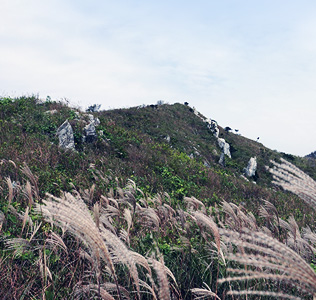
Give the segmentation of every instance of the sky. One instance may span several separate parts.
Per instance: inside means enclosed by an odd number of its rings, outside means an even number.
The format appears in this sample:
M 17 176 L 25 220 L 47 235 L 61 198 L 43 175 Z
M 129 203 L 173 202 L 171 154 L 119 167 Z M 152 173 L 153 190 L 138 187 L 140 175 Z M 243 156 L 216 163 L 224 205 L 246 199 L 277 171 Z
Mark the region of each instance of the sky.
M 147 104 L 155 104 L 159 99 L 171 104 L 188 102 L 206 117 L 216 120 L 220 126 L 239 130 L 240 135 L 260 142 L 273 150 L 304 156 L 316 150 L 316 2 L 303 0 L 220 0 L 158 0 L 53 0 L 0 0 L 0 96 L 38 95 L 44 99 L 49 96 L 54 100 L 68 99 L 70 105 L 84 109 L 93 104 L 102 104 L 101 109 L 123 108 Z

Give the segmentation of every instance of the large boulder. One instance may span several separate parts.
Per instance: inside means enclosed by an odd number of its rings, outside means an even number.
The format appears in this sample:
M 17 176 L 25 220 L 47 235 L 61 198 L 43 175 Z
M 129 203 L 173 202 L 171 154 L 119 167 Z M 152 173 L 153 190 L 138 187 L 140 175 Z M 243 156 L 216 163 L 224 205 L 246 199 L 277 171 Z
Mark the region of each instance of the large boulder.
M 75 149 L 75 145 L 74 140 L 73 130 L 68 120 L 66 120 L 57 130 L 56 135 L 58 136 L 59 140 L 59 147 L 68 150 L 68 149 L 73 150 Z
M 221 151 L 230 158 L 231 158 L 230 147 L 230 145 L 224 140 L 226 139 L 220 138 L 217 139 L 219 147 L 223 150 Z
M 257 164 L 256 157 L 251 157 L 246 168 L 244 168 L 244 172 L 247 177 L 251 177 L 256 175 L 255 174 L 257 169 Z

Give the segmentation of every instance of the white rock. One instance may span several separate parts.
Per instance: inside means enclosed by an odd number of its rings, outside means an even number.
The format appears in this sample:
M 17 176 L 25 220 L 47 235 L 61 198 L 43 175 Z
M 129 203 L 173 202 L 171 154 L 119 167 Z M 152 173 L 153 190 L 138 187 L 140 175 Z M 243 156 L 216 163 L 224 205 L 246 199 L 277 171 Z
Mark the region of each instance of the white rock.
M 66 120 L 57 130 L 56 134 L 58 135 L 59 141 L 59 146 L 64 149 L 69 149 L 73 150 L 75 149 L 75 145 L 74 140 L 73 130 L 68 120 Z
M 58 112 L 56 109 L 51 110 L 45 111 L 45 114 L 51 114 L 52 115 Z
M 241 174 L 240 177 L 246 181 L 248 181 L 249 183 L 249 181 L 245 176 Z
M 219 131 L 218 126 L 216 121 L 211 119 L 206 118 L 201 120 L 203 120 L 203 122 L 207 123 L 208 130 L 209 128 L 214 136 L 217 138 L 218 138 L 219 134 Z
M 220 156 L 219 163 L 221 166 L 225 167 L 225 154 L 222 152 Z
M 211 121 L 210 124 L 209 128 L 212 132 L 215 137 L 218 138 L 219 135 L 219 131 L 217 123 L 215 120 L 209 120 Z
M 199 116 L 199 114 L 195 107 L 193 107 L 193 111 L 196 116 Z
M 247 177 L 249 177 L 254 176 L 257 168 L 257 164 L 256 157 L 251 157 L 249 161 L 248 162 L 247 168 L 244 168 L 244 172 Z
M 95 117 L 91 114 L 88 114 L 89 122 L 84 128 L 85 132 L 84 141 L 88 142 L 92 142 L 97 139 L 96 126 L 98 126 L 100 124 L 100 120 L 97 118 L 93 118 Z
M 98 126 L 100 124 L 100 120 L 97 118 L 93 118 L 95 117 L 91 114 L 88 114 L 89 122 L 92 123 L 96 126 Z
M 230 159 L 231 157 L 230 148 L 229 144 L 224 140 L 226 139 L 220 138 L 217 139 L 219 147 L 222 149 L 223 153 L 229 157 Z

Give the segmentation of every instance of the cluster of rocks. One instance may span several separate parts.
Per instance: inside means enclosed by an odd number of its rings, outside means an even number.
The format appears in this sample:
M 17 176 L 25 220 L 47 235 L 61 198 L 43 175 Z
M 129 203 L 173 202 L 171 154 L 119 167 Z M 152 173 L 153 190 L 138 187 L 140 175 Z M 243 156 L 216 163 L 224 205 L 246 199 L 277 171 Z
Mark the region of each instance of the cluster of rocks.
M 59 140 L 59 147 L 66 150 L 75 150 L 74 134 L 73 131 L 72 127 L 68 120 L 66 120 L 57 130 L 56 135 L 58 136 Z M 96 127 L 100 124 L 100 120 L 97 118 L 93 118 L 95 117 L 91 114 L 85 114 L 81 115 L 77 112 L 75 112 L 78 118 L 74 120 L 78 121 L 82 119 L 87 118 L 88 118 L 88 124 L 84 127 L 83 138 L 82 142 L 86 142 L 88 143 L 92 142 L 96 140 L 98 136 L 96 131 Z
M 217 138 L 219 137 L 219 131 L 217 123 L 215 120 L 205 118 L 203 121 L 208 124 L 207 125 L 207 126 L 214 136 Z
M 83 142 L 94 142 L 97 138 L 96 128 L 99 124 L 100 126 L 100 120 L 97 118 L 93 118 L 95 117 L 91 114 L 88 115 L 89 121 L 89 123 L 84 127 L 84 131 Z
M 195 107 L 193 107 L 193 111 L 195 115 L 199 117 L 205 124 L 206 122 L 207 127 L 212 133 L 214 137 L 216 137 L 218 144 L 218 145 L 222 151 L 221 156 L 220 154 L 219 164 L 223 166 L 225 166 L 225 155 L 227 155 L 231 159 L 230 146 L 223 138 L 219 138 L 219 130 L 218 125 L 216 121 L 209 118 L 205 118 L 197 111 Z
M 200 115 L 194 107 L 192 112 L 196 115 L 207 124 L 207 126 L 212 133 L 217 139 L 218 145 L 221 151 L 219 162 L 220 165 L 225 166 L 225 156 L 231 157 L 230 149 L 230 145 L 223 138 L 219 138 L 219 130 L 216 121 L 211 119 L 205 118 Z M 79 112 L 75 112 L 77 118 L 74 120 L 78 121 L 82 120 L 88 124 L 84 126 L 82 142 L 90 143 L 95 141 L 98 136 L 96 131 L 96 127 L 100 124 L 100 120 L 96 118 L 91 114 L 80 114 Z M 71 125 L 67 119 L 57 130 L 56 134 L 59 139 L 59 147 L 66 150 L 75 150 L 74 132 Z M 257 162 L 256 157 L 251 157 L 246 168 L 244 168 L 244 173 L 243 178 L 247 179 L 247 178 L 255 176 L 256 171 L 257 167 Z M 191 158 L 193 158 L 196 154 L 198 157 L 199 153 L 196 148 L 195 151 Z M 58 111 L 55 110 L 51 111 L 45 112 L 49 114 L 54 114 Z M 168 134 L 165 138 L 168 143 L 170 142 L 170 137 Z M 98 133 L 102 135 L 102 132 Z
M 195 107 L 192 108 L 192 109 L 195 115 L 199 117 L 204 123 L 206 123 L 208 128 L 217 139 L 218 145 L 221 150 L 221 152 L 219 162 L 220 165 L 225 166 L 225 156 L 231 157 L 230 149 L 230 145 L 223 138 L 219 138 L 219 130 L 218 125 L 216 121 L 209 118 L 205 118 L 197 111 Z M 256 157 L 251 157 L 246 168 L 244 168 L 244 175 L 240 175 L 248 181 L 247 177 L 254 177 L 257 169 L 257 162 Z M 235 129 L 236 133 L 239 131 Z

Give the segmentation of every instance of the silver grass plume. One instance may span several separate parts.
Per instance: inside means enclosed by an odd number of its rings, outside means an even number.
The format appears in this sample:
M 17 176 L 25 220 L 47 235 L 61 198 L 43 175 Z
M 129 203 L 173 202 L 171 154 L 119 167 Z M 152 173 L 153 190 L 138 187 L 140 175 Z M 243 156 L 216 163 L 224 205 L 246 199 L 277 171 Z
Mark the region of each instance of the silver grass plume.
M 306 226 L 308 227 L 303 228 L 303 238 L 307 241 L 311 243 L 312 245 L 316 245 L 316 233 L 311 230 L 310 227 Z M 313 251 L 316 252 L 316 249 Z
M 28 177 L 29 181 L 30 180 L 33 187 L 33 191 L 36 199 L 39 200 L 39 194 L 38 181 L 38 177 L 33 174 L 27 164 L 26 165 L 25 161 L 23 167 L 21 167 L 21 172 Z
M 25 227 L 27 221 L 29 220 L 29 224 L 31 220 L 31 224 L 32 224 L 32 220 L 29 216 L 29 206 L 28 206 L 25 211 L 23 218 L 21 233 L 22 234 Z
M 153 298 L 153 300 L 158 300 L 155 292 L 154 288 L 144 281 L 140 280 L 140 286 L 141 286 L 147 289 L 147 291 L 148 289 Z M 151 281 L 152 279 L 152 278 L 147 274 L 150 278 Z
M 86 299 L 87 294 L 91 293 L 91 292 L 96 294 L 100 293 L 100 296 L 102 300 L 114 300 L 116 299 L 113 294 L 116 292 L 116 285 L 115 285 L 111 283 L 107 283 L 99 285 L 88 283 L 90 284 L 82 284 L 82 282 L 78 282 L 76 286 L 73 293 L 74 297 L 74 299 Z M 123 299 L 130 299 L 129 295 L 127 290 L 121 286 L 119 286 L 121 294 Z
M 80 190 L 81 197 L 84 201 L 90 205 L 92 205 L 94 194 L 95 188 L 95 184 L 93 184 L 90 189 Z
M 5 216 L 3 212 L 1 210 L 0 212 L 0 232 L 1 234 L 2 227 L 5 220 Z
M 298 168 L 292 164 L 285 160 L 281 158 L 281 164 L 274 161 L 270 161 L 275 166 L 272 168 L 267 168 L 273 176 L 273 183 L 280 186 L 286 190 L 290 191 L 299 196 L 303 200 L 315 209 L 316 209 L 316 183 L 313 179 Z
M 240 233 L 233 231 L 220 229 L 221 236 L 227 244 L 232 244 L 236 245 L 240 252 L 229 254 L 226 258 L 246 266 L 245 269 L 228 269 L 228 271 L 235 274 L 235 276 L 220 279 L 219 283 L 235 281 L 245 281 L 255 279 L 260 279 L 278 281 L 283 281 L 288 283 L 302 291 L 315 297 L 316 293 L 316 274 L 312 268 L 307 264 L 301 256 L 285 245 L 277 240 L 268 236 L 262 232 L 252 232 L 246 228 Z M 300 299 L 285 293 L 274 293 L 276 292 L 249 290 L 243 291 L 232 291 L 228 294 L 241 295 L 252 294 L 291 299 Z
M 36 211 L 41 212 L 46 220 L 53 223 L 58 226 L 64 228 L 66 227 L 72 234 L 80 239 L 86 246 L 89 250 L 97 264 L 97 269 L 99 269 L 100 259 L 103 259 L 107 264 L 116 283 L 118 294 L 120 295 L 119 287 L 113 263 L 106 245 L 86 205 L 80 197 L 76 198 L 69 193 L 64 193 L 63 197 L 61 198 L 54 197 L 53 195 L 47 194 L 48 198 L 47 200 L 43 200 L 44 205 L 36 205 Z
M 195 219 L 198 225 L 202 225 L 210 229 L 214 237 L 216 244 L 217 249 L 218 251 L 218 255 L 220 252 L 220 247 L 221 249 L 220 242 L 220 237 L 219 230 L 216 224 L 211 217 L 208 216 L 200 212 L 196 211 L 191 213 L 193 214 L 192 215 Z
M 309 260 L 310 258 L 314 256 L 314 248 L 309 244 L 308 240 L 305 240 L 301 235 L 298 224 L 296 222 L 293 216 L 290 216 L 287 222 L 283 220 L 280 222 L 280 226 L 287 230 L 288 232 L 287 231 L 286 245 L 301 255 L 305 260 Z
M 31 209 L 32 206 L 34 201 L 33 200 L 32 191 L 32 187 L 29 181 L 27 181 L 25 186 L 23 190 L 22 188 L 22 193 L 27 197 L 28 201 L 29 208 Z
M 118 237 L 110 231 L 105 228 L 101 228 L 101 234 L 104 239 L 110 253 L 111 253 L 112 261 L 118 263 L 122 263 L 126 265 L 128 267 L 130 274 L 134 281 L 134 283 L 136 287 L 138 297 L 140 300 L 140 293 L 138 273 L 136 265 L 133 254 L 132 253 Z
M 52 231 L 51 231 L 48 238 L 46 240 L 47 245 L 54 251 L 56 248 L 60 248 L 61 249 L 67 254 L 68 254 L 67 246 L 65 244 L 63 240 L 59 235 Z
M 223 211 L 226 215 L 225 225 L 228 225 L 230 229 L 235 229 L 239 231 L 242 227 L 241 221 L 235 212 L 234 208 L 231 204 L 233 203 L 229 203 L 224 200 L 222 202 L 222 207 Z
M 276 232 L 277 232 L 278 236 L 280 235 L 279 229 L 280 225 L 280 220 L 278 212 L 275 206 L 270 202 L 266 200 L 264 200 L 264 205 L 259 207 L 259 216 L 264 219 L 265 219 L 266 225 L 270 228 L 265 228 Z
M 194 295 L 194 299 L 196 300 L 201 299 L 215 298 L 220 300 L 220 298 L 215 294 L 217 293 L 212 292 L 210 287 L 205 283 L 203 284 L 207 287 L 205 289 L 201 288 L 195 288 L 191 289 L 192 294 Z
M 170 296 L 169 283 L 167 276 L 167 268 L 164 264 L 163 260 L 160 262 L 154 259 L 148 257 L 148 261 L 155 271 L 156 272 L 159 286 L 158 295 L 160 300 L 171 300 Z M 170 270 L 168 269 L 170 273 L 172 274 Z
M 187 204 L 187 208 L 188 210 L 192 209 L 196 211 L 196 210 L 200 210 L 204 213 L 206 213 L 206 209 L 204 203 L 194 197 L 184 197 L 183 201 Z
M 160 219 L 156 212 L 153 208 L 149 207 L 142 208 L 137 202 L 136 206 L 135 217 L 136 215 L 135 220 L 142 225 L 145 229 L 146 227 L 154 231 L 158 231 L 159 229 L 160 223 Z
M 11 238 L 13 239 L 8 239 L 5 243 L 7 247 L 7 249 L 12 250 L 14 250 L 13 256 L 18 257 L 22 256 L 24 252 L 30 250 L 34 250 L 29 240 L 22 238 Z
M 9 192 L 8 199 L 8 207 L 11 203 L 13 198 L 13 185 L 11 180 L 10 177 L 7 177 L 6 180 L 8 187 Z

